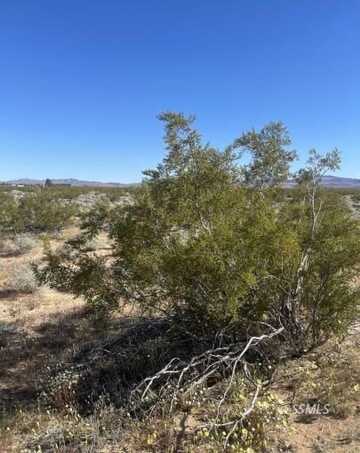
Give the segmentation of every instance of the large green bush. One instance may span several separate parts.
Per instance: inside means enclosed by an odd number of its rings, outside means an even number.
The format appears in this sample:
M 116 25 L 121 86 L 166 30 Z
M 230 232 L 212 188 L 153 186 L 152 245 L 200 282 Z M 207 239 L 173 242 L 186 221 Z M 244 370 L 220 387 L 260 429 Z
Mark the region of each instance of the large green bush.
M 321 190 L 320 183 L 322 175 L 339 167 L 339 156 L 337 150 L 321 156 L 312 150 L 307 167 L 298 173 L 296 188 L 282 189 L 290 174 L 290 165 L 297 155 L 289 149 L 290 141 L 284 125 L 273 122 L 258 132 L 252 131 L 243 135 L 223 151 L 204 145 L 190 118 L 167 112 L 160 117 L 165 123 L 166 157 L 156 169 L 145 172 L 146 180 L 133 194 L 133 203 L 113 208 L 108 204 L 100 204 L 82 216 L 82 234 L 55 252 L 47 249 L 47 263 L 36 270 L 40 281 L 83 297 L 98 310 L 108 312 L 121 304 L 132 303 L 152 316 L 98 345 L 80 351 L 73 356 L 75 377 L 69 387 L 69 367 L 56 372 L 55 387 L 45 393 L 55 405 L 74 404 L 80 412 L 89 413 L 94 402 L 104 396 L 127 414 L 127 421 L 147 416 L 146 429 L 154 422 L 159 427 L 159 418 L 176 412 L 178 419 L 202 408 L 200 436 L 196 440 L 199 446 L 208 436 L 217 451 L 261 451 L 265 446 L 267 425 L 263 421 L 279 422 L 279 404 L 266 392 L 279 359 L 301 354 L 327 340 L 331 335 L 344 333 L 359 313 L 359 291 L 354 282 L 360 263 L 359 226 L 338 194 Z M 89 250 L 88 243 L 101 232 L 108 234 L 111 253 L 107 256 Z M 161 448 L 152 433 L 148 440 L 154 448 Z M 249 154 L 246 165 L 241 162 L 245 153 Z
M 285 343 L 293 353 L 298 354 L 324 341 L 333 333 L 344 331 L 358 313 L 360 292 L 352 283 L 360 261 L 359 227 L 337 194 L 323 192 L 318 185 L 326 171 L 336 169 L 340 163 L 337 150 L 321 157 L 313 150 L 306 168 L 299 173 L 298 186 L 289 192 L 280 187 L 290 177 L 289 168 L 296 155 L 289 147 L 290 139 L 282 123 L 271 123 L 259 132 L 252 131 L 243 135 L 223 151 L 204 145 L 199 134 L 192 126 L 192 119 L 179 114 L 165 113 L 160 117 L 165 123 L 165 141 L 168 154 L 156 169 L 145 172 L 146 178 L 141 188 L 134 193 L 134 204 L 96 215 L 84 222 L 84 239 L 96 235 L 106 223 L 113 249 L 113 258 L 109 263 L 103 258 L 90 255 L 81 247 L 81 241 L 73 242 L 59 254 L 48 253 L 48 265 L 38 273 L 41 280 L 83 296 L 98 308 L 114 307 L 123 302 L 135 303 L 144 310 L 170 317 L 177 329 L 185 329 L 190 335 L 211 336 L 225 330 L 233 335 L 258 332 L 265 324 L 284 328 Z M 248 165 L 240 163 L 244 153 L 249 153 Z

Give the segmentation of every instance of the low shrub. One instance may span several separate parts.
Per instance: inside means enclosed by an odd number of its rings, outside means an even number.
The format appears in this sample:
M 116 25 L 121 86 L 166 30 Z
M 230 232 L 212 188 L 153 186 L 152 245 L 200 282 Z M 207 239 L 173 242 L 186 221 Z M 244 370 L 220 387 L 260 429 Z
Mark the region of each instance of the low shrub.
M 17 234 L 27 232 L 55 232 L 61 230 L 70 220 L 76 212 L 76 208 L 70 203 L 65 203 L 50 191 L 44 189 L 26 193 L 21 199 L 16 199 L 8 194 L 0 194 L 0 231 L 9 234 Z
M 5 239 L 0 239 L 0 256 L 15 256 L 19 254 L 19 250 L 17 246 L 13 240 L 7 238 Z
M 34 237 L 27 234 L 21 234 L 14 237 L 14 243 L 18 250 L 20 254 L 22 254 L 28 252 L 34 248 L 37 244 L 37 242 L 35 238 Z
M 19 265 L 13 267 L 7 280 L 8 289 L 23 293 L 34 293 L 38 286 L 36 278 L 31 265 L 28 263 L 23 264 Z
M 10 237 L 0 240 L 0 255 L 5 256 L 16 256 L 24 254 L 28 252 L 35 247 L 37 243 L 36 239 L 29 235 L 25 234 L 15 235 L 13 238 Z

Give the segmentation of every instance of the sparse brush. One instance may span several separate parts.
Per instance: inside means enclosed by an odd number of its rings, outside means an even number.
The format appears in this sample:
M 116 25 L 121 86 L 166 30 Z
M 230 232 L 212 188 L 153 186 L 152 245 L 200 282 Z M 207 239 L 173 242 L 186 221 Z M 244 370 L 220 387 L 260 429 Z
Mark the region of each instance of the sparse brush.
M 24 253 L 28 252 L 33 249 L 36 245 L 37 243 L 36 239 L 32 236 L 26 234 L 23 234 L 15 236 L 14 241 L 15 246 L 16 246 L 19 251 L 19 253 Z
M 36 278 L 32 268 L 28 262 L 24 264 L 18 265 L 13 267 L 7 280 L 7 285 L 9 289 L 19 292 L 28 293 L 34 293 L 38 286 Z
M 287 362 L 279 371 L 278 380 L 286 382 L 288 388 L 292 394 L 289 398 L 290 404 L 299 421 L 308 422 L 322 416 L 334 417 L 340 419 L 356 414 L 359 406 L 360 394 L 359 376 L 360 372 L 360 362 L 358 346 L 358 334 L 356 328 L 342 343 L 334 339 L 317 351 L 291 362 Z
M 0 242 L 0 255 L 3 256 L 15 256 L 19 254 L 19 249 L 18 247 L 13 240 L 9 239 L 1 239 Z
M 84 245 L 83 250 L 86 251 L 95 251 L 97 248 L 97 243 L 96 239 L 90 239 L 92 240 L 88 240 Z
M 0 194 L 0 230 L 8 234 L 12 234 L 28 232 L 32 233 L 37 232 L 55 232 L 61 230 L 70 220 L 76 214 L 76 210 L 72 204 L 62 202 L 57 195 L 51 193 L 45 190 L 39 190 L 27 193 L 18 200 L 7 194 Z
M 0 255 L 5 256 L 15 256 L 27 253 L 36 246 L 36 240 L 32 236 L 25 234 L 20 234 L 22 235 L 17 235 L 12 238 L 8 238 L 0 240 Z

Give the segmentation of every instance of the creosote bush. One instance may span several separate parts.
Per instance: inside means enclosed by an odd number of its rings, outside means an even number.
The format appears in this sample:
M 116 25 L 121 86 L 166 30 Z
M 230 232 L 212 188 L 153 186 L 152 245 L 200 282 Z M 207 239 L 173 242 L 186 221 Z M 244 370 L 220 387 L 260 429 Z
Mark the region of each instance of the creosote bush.
M 312 149 L 306 167 L 296 174 L 297 187 L 285 191 L 282 186 L 290 177 L 290 166 L 296 157 L 286 128 L 280 123 L 271 123 L 260 130 L 247 132 L 223 150 L 204 144 L 199 133 L 193 126 L 193 118 L 168 112 L 159 116 L 165 125 L 166 156 L 156 169 L 144 171 L 145 179 L 141 187 L 134 191 L 132 204 L 112 208 L 104 205 L 83 216 L 81 235 L 56 253 L 47 247 L 47 263 L 37 269 L 37 276 L 42 283 L 83 296 L 95 309 L 109 311 L 125 303 L 135 304 L 143 313 L 168 323 L 166 331 L 159 338 L 153 354 L 146 353 L 147 342 L 131 347 L 116 359 L 115 374 L 111 374 L 113 363 L 87 377 L 98 379 L 104 389 L 104 375 L 118 376 L 119 398 L 134 417 L 173 412 L 180 394 L 187 395 L 204 385 L 208 390 L 222 382 L 228 383 L 219 398 L 207 397 L 208 404 L 216 404 L 220 412 L 209 423 L 209 429 L 216 434 L 225 431 L 224 448 L 229 447 L 233 434 L 246 428 L 248 421 L 257 414 L 255 409 L 260 393 L 237 415 L 224 411 L 239 374 L 252 383 L 257 363 L 270 363 L 273 368 L 279 360 L 299 356 L 325 342 L 334 334 L 343 334 L 359 314 L 360 289 L 353 284 L 360 265 L 359 225 L 339 196 L 320 187 L 321 178 L 328 172 L 336 170 L 341 162 L 337 149 L 322 156 Z M 101 232 L 107 233 L 111 244 L 111 257 L 89 252 L 85 245 Z M 251 445 L 260 448 L 255 434 Z M 273 373 L 262 371 L 270 381 Z M 90 379 L 80 379 L 85 388 Z M 240 440 L 242 446 L 247 444 L 243 435 Z M 136 357 L 144 357 L 140 366 Z
M 286 129 L 281 123 L 271 123 L 259 132 L 253 131 L 244 134 L 223 151 L 202 144 L 200 135 L 192 125 L 193 120 L 180 114 L 164 113 L 160 118 L 165 124 L 165 139 L 168 155 L 156 169 L 145 172 L 146 178 L 141 188 L 134 193 L 134 204 L 120 208 L 93 210 L 83 221 L 83 236 L 70 243 L 63 253 L 54 254 L 48 249 L 48 265 L 39 272 L 40 280 L 84 296 L 92 305 L 113 308 L 124 301 L 134 303 L 147 312 L 164 314 L 176 320 L 176 326 L 200 336 L 214 335 L 225 328 L 236 335 L 249 330 L 256 334 L 261 322 L 267 322 L 275 328 L 284 326 L 288 346 L 298 354 L 324 341 L 332 334 L 346 329 L 358 312 L 359 292 L 351 283 L 360 263 L 359 227 L 336 194 L 323 192 L 319 185 L 322 175 L 339 167 L 339 153 L 335 150 L 322 157 L 312 150 L 307 167 L 298 174 L 298 188 L 286 193 L 279 186 L 289 178 L 291 163 L 297 155 L 287 149 L 291 142 Z M 83 245 L 97 235 L 105 225 L 112 243 L 112 260 L 108 262 L 102 257 L 89 255 Z M 240 164 L 244 153 L 250 153 L 250 164 Z
M 50 189 L 39 189 L 32 192 L 26 192 L 21 198 L 15 199 L 11 194 L 0 192 L 0 231 L 4 234 L 17 234 L 26 232 L 30 233 L 53 232 L 61 230 L 70 220 L 75 213 L 75 209 L 71 204 L 62 202 L 58 197 L 54 196 Z

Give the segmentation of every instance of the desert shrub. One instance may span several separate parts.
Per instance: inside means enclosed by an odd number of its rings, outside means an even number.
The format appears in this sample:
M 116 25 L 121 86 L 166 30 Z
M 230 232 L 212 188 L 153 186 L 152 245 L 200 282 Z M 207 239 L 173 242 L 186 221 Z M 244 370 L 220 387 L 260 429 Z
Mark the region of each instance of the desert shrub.
M 62 229 L 71 218 L 74 213 L 74 210 L 71 205 L 64 204 L 56 198 L 52 197 L 51 193 L 46 190 L 42 190 L 24 197 L 19 203 L 19 208 L 23 225 L 22 226 L 23 230 L 28 231 L 42 232 L 47 231 L 57 231 Z
M 61 230 L 70 220 L 75 213 L 75 209 L 71 204 L 63 202 L 52 194 L 50 190 L 46 189 L 26 193 L 22 198 L 15 200 L 10 194 L 0 194 L 0 229 L 4 232 L 16 234 L 26 232 L 36 233 L 49 231 L 53 232 Z
M 28 235 L 23 234 L 17 235 L 13 238 L 9 237 L 0 240 L 0 255 L 10 256 L 14 256 L 23 254 L 29 251 L 36 246 L 36 240 L 32 237 Z
M 47 263 L 36 271 L 40 281 L 83 297 L 98 310 L 111 310 L 123 303 L 134 303 L 144 312 L 155 317 L 161 316 L 169 325 L 166 333 L 134 349 L 122 350 L 113 374 L 113 355 L 108 368 L 89 375 L 105 390 L 104 380 L 108 373 L 121 401 L 132 400 L 131 413 L 135 416 L 174 410 L 173 399 L 200 389 L 201 385 L 214 386 L 209 381 L 225 381 L 230 378 L 230 387 L 219 397 L 211 400 L 225 409 L 234 380 L 229 377 L 242 374 L 250 381 L 256 367 L 249 365 L 271 360 L 271 368 L 281 358 L 300 355 L 324 342 L 334 334 L 344 333 L 359 313 L 359 289 L 353 283 L 360 264 L 359 226 L 337 193 L 324 192 L 319 185 L 326 171 L 338 169 L 340 161 L 337 149 L 323 156 L 312 150 L 307 165 L 297 176 L 298 185 L 291 192 L 282 190 L 281 185 L 287 180 L 295 153 L 289 149 L 290 141 L 286 128 L 280 123 L 272 123 L 260 130 L 244 134 L 223 151 L 202 143 L 200 134 L 192 127 L 192 120 L 180 114 L 166 113 L 160 117 L 165 123 L 165 141 L 168 153 L 157 169 L 145 171 L 146 180 L 133 194 L 133 203 L 116 209 L 93 211 L 83 218 L 82 235 L 57 254 L 47 249 Z M 106 231 L 111 241 L 112 254 L 110 258 L 89 253 L 83 245 L 102 231 Z M 248 417 L 254 415 L 254 407 L 250 407 L 236 418 L 230 413 L 223 413 L 223 426 L 244 428 Z M 83 389 L 93 388 L 89 381 L 81 379 Z M 246 152 L 250 154 L 249 164 L 240 160 Z M 138 391 L 135 396 L 129 391 L 135 384 Z M 261 372 L 270 379 L 268 370 L 262 368 Z M 212 429 L 218 424 L 211 420 Z
M 16 201 L 14 197 L 10 194 L 6 192 L 0 192 L 0 232 L 3 234 L 8 232 L 12 232 L 16 231 L 16 227 L 20 222 L 20 214 L 18 210 L 18 206 Z
M 21 235 L 16 235 L 14 239 L 14 243 L 17 248 L 18 249 L 20 254 L 28 252 L 34 248 L 36 246 L 37 242 L 35 238 L 27 234 L 19 234 Z
M 359 228 L 337 194 L 322 192 L 318 184 L 327 170 L 337 168 L 339 160 L 337 151 L 320 156 L 313 150 L 307 167 L 299 175 L 299 187 L 288 194 L 277 187 L 288 177 L 289 165 L 296 155 L 287 149 L 290 142 L 286 129 L 280 123 L 271 124 L 259 132 L 246 133 L 222 152 L 202 144 L 199 133 L 193 128 L 190 120 L 181 115 L 164 114 L 168 155 L 157 169 L 145 172 L 147 178 L 141 188 L 134 193 L 134 203 L 110 211 L 104 206 L 89 213 L 82 221 L 83 237 L 70 244 L 71 253 L 48 254 L 48 266 L 39 273 L 41 279 L 55 286 L 59 285 L 85 297 L 93 306 L 116 307 L 122 300 L 137 303 L 143 310 L 164 313 L 176 320 L 176 326 L 203 336 L 213 335 L 225 327 L 236 333 L 251 327 L 256 333 L 255 324 L 266 321 L 275 327 L 284 326 L 290 348 L 297 354 L 322 342 L 332 333 L 345 329 L 358 312 L 360 291 L 351 284 L 360 261 Z M 83 245 L 86 240 L 95 236 L 106 224 L 113 244 L 113 260 L 109 264 L 103 257 L 89 256 Z M 250 152 L 251 157 L 249 165 L 238 165 L 243 152 Z
M 12 239 L 8 238 L 3 238 L 1 239 L 0 240 L 0 256 L 15 256 L 19 254 L 19 249 L 18 247 Z
M 9 289 L 25 293 L 32 293 L 36 290 L 38 286 L 36 278 L 31 265 L 27 263 L 22 264 L 14 266 L 11 270 L 7 280 L 7 285 Z

